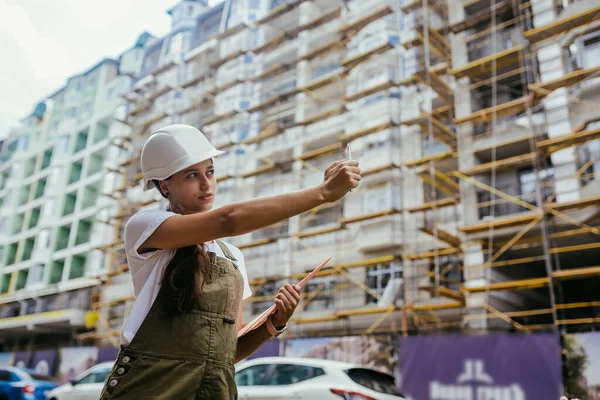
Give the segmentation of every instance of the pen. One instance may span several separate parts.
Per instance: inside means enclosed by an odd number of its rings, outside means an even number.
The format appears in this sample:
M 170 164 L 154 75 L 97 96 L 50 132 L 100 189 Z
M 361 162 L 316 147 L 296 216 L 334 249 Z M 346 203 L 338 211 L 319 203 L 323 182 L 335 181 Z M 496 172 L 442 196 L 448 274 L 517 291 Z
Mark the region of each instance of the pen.
M 346 147 L 346 160 L 348 161 L 352 160 L 352 157 L 350 143 L 348 143 Z M 350 189 L 350 192 L 352 192 L 352 189 Z

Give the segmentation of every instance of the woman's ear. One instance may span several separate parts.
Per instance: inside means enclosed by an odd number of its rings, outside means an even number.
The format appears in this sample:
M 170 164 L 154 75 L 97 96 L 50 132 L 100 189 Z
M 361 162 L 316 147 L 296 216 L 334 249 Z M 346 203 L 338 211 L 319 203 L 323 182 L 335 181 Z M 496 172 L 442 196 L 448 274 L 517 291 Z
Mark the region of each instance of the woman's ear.
M 168 197 L 169 195 L 169 187 L 167 183 L 163 180 L 164 181 L 159 181 L 159 189 L 161 193 L 163 196 Z

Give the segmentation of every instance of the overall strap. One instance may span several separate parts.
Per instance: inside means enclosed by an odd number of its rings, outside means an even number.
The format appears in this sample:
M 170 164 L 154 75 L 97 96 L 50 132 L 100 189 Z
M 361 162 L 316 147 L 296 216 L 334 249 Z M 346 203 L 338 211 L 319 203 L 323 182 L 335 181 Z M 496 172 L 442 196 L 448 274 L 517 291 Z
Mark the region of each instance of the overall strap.
M 226 258 L 235 263 L 237 262 L 237 260 L 233 255 L 229 248 L 228 247 L 223 241 L 219 240 L 215 240 L 215 241 L 219 246 L 223 252 Z

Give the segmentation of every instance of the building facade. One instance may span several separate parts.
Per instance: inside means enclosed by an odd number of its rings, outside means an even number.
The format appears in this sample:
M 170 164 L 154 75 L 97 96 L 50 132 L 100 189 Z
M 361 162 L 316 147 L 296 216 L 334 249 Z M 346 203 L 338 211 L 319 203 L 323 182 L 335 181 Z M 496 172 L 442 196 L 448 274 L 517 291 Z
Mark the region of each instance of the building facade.
M 141 208 L 166 206 L 159 193 L 142 191 L 139 155 L 143 143 L 156 128 L 173 123 L 188 123 L 203 130 L 215 146 L 228 151 L 215 162 L 218 183 L 216 206 L 318 185 L 328 164 L 343 157 L 347 143 L 364 171 L 360 187 L 342 200 L 248 235 L 228 239 L 243 251 L 254 294 L 244 305 L 245 322 L 268 307 L 281 284 L 299 280 L 329 255 L 333 262 L 308 284 L 288 337 L 394 332 L 585 329 L 598 328 L 598 223 L 599 111 L 596 100 L 600 79 L 598 7 L 587 2 L 451 0 L 315 0 L 311 1 L 229 0 L 210 8 L 206 2 L 185 0 L 171 8 L 172 31 L 163 38 L 147 40 L 135 49 L 131 69 L 124 73 L 118 62 L 104 61 L 96 70 L 101 78 L 123 79 L 124 90 L 110 107 L 92 103 L 88 126 L 73 121 L 66 94 L 78 88 L 76 79 L 47 100 L 43 118 L 33 114 L 5 143 L 2 167 L 3 262 L 1 269 L 2 309 L 10 317 L 0 324 L 0 333 L 28 327 L 2 328 L 29 315 L 46 295 L 78 293 L 67 285 L 81 285 L 89 291 L 80 313 L 79 340 L 115 343 L 134 299 L 121 236 L 128 218 Z M 63 154 L 46 156 L 49 147 L 28 147 L 25 137 L 42 144 L 62 135 L 71 137 Z M 54 172 L 55 164 L 66 172 L 60 185 L 49 176 L 48 190 L 36 198 L 46 168 Z M 48 225 L 30 224 L 36 211 L 42 222 L 49 203 Z M 36 287 L 54 292 L 34 295 Z M 50 203 L 50 193 L 56 193 L 57 203 Z
M 0 203 L 1 251 L 0 291 L 2 295 L 0 341 L 8 351 L 16 347 L 72 343 L 80 332 L 85 330 L 86 317 L 95 294 L 104 280 L 103 273 L 107 261 L 92 250 L 106 242 L 111 232 L 106 222 L 119 204 L 111 197 L 116 180 L 111 168 L 121 153 L 127 150 L 114 145 L 130 135 L 130 127 L 118 121 L 125 116 L 124 100 L 120 96 L 127 91 L 140 71 L 140 61 L 144 45 L 152 39 L 148 34 L 142 34 L 135 45 L 116 59 L 104 59 L 90 69 L 68 79 L 66 85 L 37 104 L 32 114 L 23 119 L 20 127 L 9 134 L 2 154 Z

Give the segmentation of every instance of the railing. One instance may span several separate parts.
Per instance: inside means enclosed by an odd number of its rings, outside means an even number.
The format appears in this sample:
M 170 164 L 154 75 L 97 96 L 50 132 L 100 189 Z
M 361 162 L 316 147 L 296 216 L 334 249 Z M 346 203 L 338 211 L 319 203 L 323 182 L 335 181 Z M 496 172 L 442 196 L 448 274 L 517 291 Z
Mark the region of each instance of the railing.
M 471 37 L 471 39 L 467 39 L 467 47 L 468 61 L 471 62 L 514 47 L 520 44 L 525 43 L 520 30 L 515 28 L 505 28 L 496 32 L 491 32 L 483 34 L 479 33 Z
M 311 69 L 311 73 L 310 75 L 309 82 L 313 81 L 327 74 L 340 68 L 339 60 L 335 61 L 333 60 L 329 63 L 325 64 L 321 64 L 316 67 Z
M 492 215 L 492 211 L 495 217 L 499 217 L 506 216 L 522 212 L 528 211 L 528 209 L 511 201 L 499 198 L 486 191 L 477 193 L 478 202 L 477 207 L 479 211 L 479 218 L 484 219 Z M 515 198 L 535 206 L 540 206 L 537 201 L 535 192 L 530 192 L 522 193 L 518 186 L 518 182 L 512 185 L 500 186 L 496 187 L 496 189 Z M 542 202 L 554 195 L 554 182 L 544 182 L 542 188 Z M 530 183 L 537 185 L 534 181 Z
M 443 143 L 434 140 L 432 141 L 427 140 L 423 142 L 422 151 L 423 157 L 426 157 L 446 152 L 452 149 L 449 146 Z
M 347 22 L 350 23 L 355 21 L 363 17 L 373 11 L 381 8 L 388 4 L 390 6 L 395 5 L 395 2 L 390 0 L 350 0 L 348 4 L 349 11 L 347 15 Z

